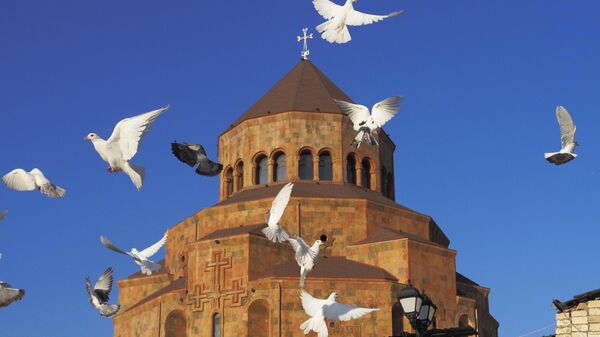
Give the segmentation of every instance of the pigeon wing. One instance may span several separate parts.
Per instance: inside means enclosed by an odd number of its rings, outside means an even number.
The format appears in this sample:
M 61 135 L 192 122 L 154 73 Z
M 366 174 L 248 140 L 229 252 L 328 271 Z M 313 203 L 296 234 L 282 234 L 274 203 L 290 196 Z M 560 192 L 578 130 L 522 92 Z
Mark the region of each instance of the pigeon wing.
M 95 283 L 94 288 L 94 293 L 96 293 L 101 302 L 107 302 L 109 299 L 109 295 L 112 289 L 113 279 L 113 274 L 112 276 L 113 271 L 110 266 L 99 278 L 97 282 Z
M 381 101 L 375 104 L 372 108 L 372 117 L 377 126 L 381 127 L 388 121 L 397 113 L 400 107 L 402 100 L 402 96 L 392 96 Z
M 379 309 L 375 308 L 366 308 L 349 305 L 338 303 L 333 303 L 324 306 L 324 316 L 328 319 L 333 320 L 346 321 L 358 318 L 364 315 Z
M 18 300 L 22 299 L 25 294 L 25 290 L 13 288 L 8 283 L 0 282 L 0 307 L 5 307 Z
M 322 309 L 326 302 L 325 300 L 315 298 L 308 293 L 302 289 L 300 299 L 301 297 L 302 306 L 306 314 L 312 317 L 318 314 Z
M 359 131 L 359 130 L 364 124 L 368 122 L 371 116 L 367 107 L 363 105 L 356 104 L 347 102 L 342 100 L 335 99 L 336 102 L 340 107 L 345 114 L 348 115 L 352 122 L 355 131 Z
M 562 106 L 558 106 L 556 110 L 556 114 L 559 125 L 560 126 L 561 142 L 563 148 L 570 144 L 574 142 L 574 138 L 576 127 L 568 111 Z
M 102 244 L 107 248 L 116 252 L 130 256 L 132 256 L 131 254 L 125 251 L 124 251 L 117 247 L 104 236 L 101 236 L 100 239 Z
M 197 159 L 196 153 L 185 144 L 174 143 L 171 144 L 172 153 L 176 156 L 175 157 L 182 162 L 192 167 L 197 164 Z
M 107 141 L 107 146 L 111 147 L 115 145 L 119 148 L 122 154 L 122 159 L 126 161 L 130 160 L 137 152 L 141 139 L 150 129 L 150 128 L 158 116 L 169 108 L 168 106 L 132 117 L 121 120 L 115 127 L 112 134 Z
M 6 186 L 14 190 L 21 191 L 33 191 L 38 187 L 35 181 L 35 177 L 31 174 L 22 169 L 16 169 L 3 176 L 2 180 Z
M 323 17 L 328 20 L 340 14 L 343 7 L 332 2 L 328 0 L 313 0 L 313 4 L 318 13 Z
M 151 246 L 139 252 L 139 255 L 149 258 L 155 254 L 166 242 L 167 237 L 167 233 L 165 233 L 163 237 L 157 242 Z
M 404 11 L 398 11 L 390 13 L 386 15 L 375 15 L 369 14 L 354 10 L 351 10 L 348 14 L 345 21 L 346 25 L 353 26 L 358 26 L 370 24 L 392 17 L 400 15 Z
M 316 257 L 316 255 L 305 242 L 301 237 L 297 236 L 296 237 L 290 238 L 288 240 L 295 252 L 295 258 L 298 264 L 302 266 L 306 263 L 308 259 L 314 260 Z
M 289 202 L 291 194 L 293 187 L 293 183 L 288 183 L 279 191 L 271 206 L 269 215 L 268 224 L 269 227 L 279 227 L 278 223 L 282 216 Z
M 8 210 L 3 210 L 5 211 L 1 211 L 0 214 L 0 220 L 1 220 L 8 214 Z

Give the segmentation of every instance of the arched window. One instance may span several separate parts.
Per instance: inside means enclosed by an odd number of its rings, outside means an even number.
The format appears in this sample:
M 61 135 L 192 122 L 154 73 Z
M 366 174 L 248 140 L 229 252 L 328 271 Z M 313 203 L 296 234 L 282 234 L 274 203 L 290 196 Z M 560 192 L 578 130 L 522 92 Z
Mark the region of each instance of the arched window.
M 330 181 L 333 179 L 332 164 L 332 159 L 330 153 L 326 151 L 323 151 L 319 156 L 319 180 Z
M 248 331 L 251 332 L 251 336 L 256 337 L 270 337 L 270 313 L 268 301 L 261 299 L 255 301 L 249 306 L 248 313 Z
M 346 174 L 347 182 L 352 184 L 356 184 L 357 180 L 356 179 L 356 160 L 354 155 L 350 153 L 347 157 Z
M 392 307 L 392 335 L 395 336 L 400 336 L 401 334 L 404 330 L 404 312 L 400 303 L 396 302 Z
M 469 325 L 468 315 L 464 314 L 460 316 L 458 324 L 460 328 L 464 327 L 468 327 Z
M 370 189 L 371 187 L 371 164 L 369 159 L 367 158 L 366 158 L 362 160 L 362 167 L 361 174 L 362 182 L 362 186 Z
M 226 190 L 227 196 L 230 196 L 233 192 L 234 187 L 233 180 L 233 170 L 232 168 L 228 168 L 225 173 L 225 178 Z
M 221 317 L 219 313 L 214 313 L 212 319 L 213 317 L 212 324 L 212 337 L 220 337 L 221 335 Z
M 181 311 L 177 310 L 169 313 L 166 319 L 165 324 L 165 337 L 187 337 L 187 330 L 185 314 Z
M 385 166 L 382 166 L 381 171 L 381 192 L 384 196 L 389 198 L 388 191 L 388 184 L 387 180 L 388 178 L 387 174 L 387 170 Z
M 244 185 L 244 171 L 243 162 L 239 162 L 236 167 L 235 174 L 237 177 L 237 185 L 236 187 L 238 191 L 242 189 Z
M 261 155 L 257 157 L 256 161 L 256 165 L 255 184 L 265 184 L 267 183 L 268 175 L 268 160 L 266 156 L 265 155 Z
M 300 153 L 299 164 L 299 178 L 303 180 L 312 180 L 314 176 L 313 169 L 313 164 L 312 155 L 310 151 L 309 150 L 305 150 Z
M 286 155 L 283 153 L 279 153 L 275 155 L 274 160 L 274 166 L 273 171 L 274 175 L 273 180 L 276 181 L 284 180 L 286 177 Z

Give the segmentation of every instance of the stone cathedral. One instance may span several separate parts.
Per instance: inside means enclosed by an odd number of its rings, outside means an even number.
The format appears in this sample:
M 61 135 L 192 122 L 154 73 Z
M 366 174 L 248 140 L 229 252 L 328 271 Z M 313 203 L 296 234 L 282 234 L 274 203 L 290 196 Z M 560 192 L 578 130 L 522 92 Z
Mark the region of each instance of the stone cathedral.
M 439 328 L 470 326 L 478 330 L 481 337 L 497 337 L 498 322 L 490 314 L 488 303 L 489 289 L 458 273 L 455 268 L 456 250 L 448 248 L 450 241 L 432 217 L 417 212 L 395 202 L 394 169 L 394 143 L 384 131 L 377 134 L 379 147 L 364 144 L 357 150 L 350 145 L 355 133 L 348 117 L 344 115 L 332 98 L 353 101 L 313 64 L 302 59 L 297 65 L 223 132 L 218 138 L 218 159 L 224 166 L 220 179 L 219 203 L 199 211 L 168 230 L 165 259 L 160 272 L 147 276 L 139 273 L 118 281 L 121 312 L 114 320 L 114 337 L 303 337 L 299 325 L 308 318 L 301 307 L 298 268 L 290 244 L 276 244 L 267 240 L 260 231 L 266 224 L 266 213 L 280 188 L 290 181 L 295 183 L 289 204 L 280 223 L 291 233 L 300 235 L 310 246 L 318 238 L 326 239 L 316 266 L 306 279 L 306 290 L 315 297 L 326 298 L 333 290 L 339 294 L 338 302 L 381 309 L 376 312 L 348 322 L 328 322 L 330 336 L 347 337 L 379 337 L 396 335 L 411 330 L 396 296 L 409 280 L 420 289 L 424 289 L 438 307 L 435 324 Z

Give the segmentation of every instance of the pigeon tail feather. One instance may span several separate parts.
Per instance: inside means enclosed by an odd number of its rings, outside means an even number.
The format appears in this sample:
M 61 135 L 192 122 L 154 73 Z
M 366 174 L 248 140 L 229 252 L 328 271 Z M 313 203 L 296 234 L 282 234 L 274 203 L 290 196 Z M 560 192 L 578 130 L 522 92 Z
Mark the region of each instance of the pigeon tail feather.
M 319 337 L 327 337 L 328 333 L 327 326 L 323 316 L 319 314 L 317 314 L 301 324 L 300 329 L 304 331 L 304 334 L 307 334 L 313 331 L 317 333 Z
M 140 266 L 141 268 L 141 272 L 146 275 L 152 275 L 153 272 L 157 272 L 161 270 L 161 265 L 153 262 L 151 261 L 143 261 Z
M 280 228 L 274 228 L 269 226 L 263 229 L 262 230 L 263 234 L 271 241 L 276 243 L 279 242 L 285 242 L 288 240 L 289 236 L 288 234 L 283 228 L 279 227 Z
M 112 305 L 104 304 L 106 305 L 102 305 L 100 311 L 101 316 L 107 317 L 111 317 L 115 315 L 119 312 L 120 308 L 120 305 L 116 304 L 110 304 Z
M 142 186 L 145 175 L 145 168 L 141 166 L 138 166 L 132 163 L 128 162 L 127 161 L 123 167 L 123 172 L 129 176 L 132 182 L 136 187 L 138 191 L 141 191 Z

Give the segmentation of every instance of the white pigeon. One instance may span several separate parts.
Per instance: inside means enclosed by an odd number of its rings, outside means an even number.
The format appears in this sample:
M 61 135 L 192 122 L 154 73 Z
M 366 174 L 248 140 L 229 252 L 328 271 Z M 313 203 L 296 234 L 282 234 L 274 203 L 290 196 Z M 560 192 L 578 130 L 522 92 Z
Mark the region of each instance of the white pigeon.
M 122 171 L 129 176 L 131 180 L 138 190 L 141 190 L 146 170 L 142 167 L 129 162 L 136 154 L 142 137 L 147 133 L 158 116 L 169 108 L 168 106 L 132 117 L 121 120 L 115 127 L 111 136 L 106 141 L 93 132 L 89 134 L 83 139 L 91 141 L 95 149 L 103 160 L 109 164 L 108 171 L 114 173 Z
M 305 279 L 307 274 L 312 270 L 317 260 L 320 249 L 320 246 L 324 243 L 320 240 L 316 240 L 310 248 L 301 237 L 297 236 L 292 238 L 288 238 L 288 241 L 291 245 L 295 252 L 295 259 L 300 267 L 300 287 L 304 288 Z
M 0 220 L 4 219 L 4 217 L 8 214 L 8 210 L 3 210 L 5 211 L 1 211 L 0 214 Z
M 14 190 L 21 191 L 32 191 L 38 189 L 43 194 L 49 197 L 56 198 L 62 198 L 66 194 L 66 190 L 51 183 L 44 175 L 41 170 L 35 168 L 28 172 L 20 168 L 14 170 L 3 176 L 3 181 L 6 186 Z
M 280 226 L 279 222 L 289 202 L 294 183 L 288 183 L 280 190 L 275 198 L 269 211 L 267 212 L 268 216 L 267 227 L 261 230 L 267 238 L 273 242 L 285 242 L 289 237 L 288 233 Z
M 111 317 L 117 314 L 120 309 L 120 305 L 116 304 L 107 304 L 112 287 L 113 281 L 112 269 L 110 266 L 100 277 L 92 289 L 90 278 L 86 276 L 86 290 L 90 298 L 89 300 L 90 304 L 98 310 L 103 317 Z
M 313 297 L 302 289 L 301 296 L 302 306 L 306 314 L 312 317 L 301 324 L 300 329 L 304 331 L 304 334 L 308 334 L 311 330 L 317 333 L 318 337 L 328 337 L 328 331 L 325 320 L 346 321 L 358 318 L 366 314 L 379 310 L 378 308 L 366 308 L 343 304 L 336 302 L 337 295 L 334 291 L 327 299 L 318 299 Z
M 321 24 L 316 27 L 317 31 L 321 33 L 321 37 L 331 43 L 346 43 L 350 41 L 351 37 L 347 26 L 358 26 L 370 24 L 401 14 L 404 11 L 398 11 L 390 13 L 386 15 L 375 15 L 363 13 L 355 10 L 352 4 L 358 0 L 347 0 L 343 6 L 338 5 L 328 0 L 313 0 L 313 4 L 318 13 L 328 21 Z
M 572 160 L 578 156 L 574 153 L 575 149 L 579 144 L 575 141 L 575 137 L 576 127 L 568 111 L 563 106 L 558 106 L 556 109 L 556 114 L 560 129 L 562 149 L 559 152 L 545 153 L 544 156 L 547 161 L 556 165 L 564 164 Z
M 142 273 L 146 275 L 150 275 L 154 272 L 158 272 L 161 268 L 161 265 L 150 260 L 149 258 L 155 254 L 165 244 L 167 237 L 166 231 L 164 235 L 159 241 L 147 248 L 139 252 L 136 248 L 132 248 L 130 252 L 126 252 L 117 247 L 110 242 L 106 237 L 102 236 L 100 238 L 103 245 L 107 248 L 119 253 L 127 255 L 133 258 L 136 263 L 140 266 Z
M 356 148 L 359 147 L 363 141 L 367 141 L 370 145 L 379 145 L 374 136 L 380 128 L 398 112 L 402 100 L 402 96 L 392 96 L 377 103 L 373 106 L 370 113 L 366 106 L 335 99 L 336 102 L 342 110 L 352 121 L 354 130 L 359 132 L 351 144 Z

